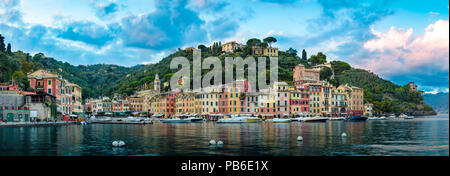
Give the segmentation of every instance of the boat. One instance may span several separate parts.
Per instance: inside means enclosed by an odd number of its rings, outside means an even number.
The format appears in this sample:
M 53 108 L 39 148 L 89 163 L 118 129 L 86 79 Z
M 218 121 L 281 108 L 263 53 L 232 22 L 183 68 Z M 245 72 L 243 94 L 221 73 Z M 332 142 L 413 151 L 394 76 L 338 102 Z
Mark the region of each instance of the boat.
M 161 119 L 161 122 L 166 123 L 188 123 L 192 121 L 189 119 L 182 119 L 178 118 L 174 117 L 176 118 L 165 119 Z
M 328 119 L 334 121 L 341 120 L 345 120 L 345 118 L 343 117 L 332 117 Z
M 246 117 L 234 117 L 230 118 L 226 118 L 220 119 L 216 122 L 219 123 L 247 123 L 248 118 Z
M 402 114 L 398 116 L 400 117 L 398 118 L 407 118 L 408 116 L 404 114 Z
M 275 123 L 287 123 L 291 122 L 291 119 L 287 118 L 273 118 L 275 119 L 271 119 L 270 122 Z
M 377 117 L 368 117 L 368 120 L 379 120 L 379 118 Z
M 355 116 L 350 116 L 345 119 L 347 121 L 363 121 L 367 120 L 367 117 L 366 117 L 359 115 L 353 115 Z
M 260 118 L 256 117 L 247 117 L 247 122 L 250 123 L 254 122 L 258 122 L 262 121 Z
M 91 123 L 96 123 L 109 122 L 113 120 L 109 117 L 99 117 L 91 116 L 93 117 L 89 118 L 88 122 Z
M 193 116 L 189 116 L 191 117 L 186 118 L 192 122 L 201 122 L 205 119 L 199 117 Z
M 393 114 L 388 117 L 390 118 L 395 118 L 397 117 Z
M 328 119 L 324 117 L 317 116 L 315 117 L 309 117 L 303 118 L 303 122 L 326 122 Z
M 408 116 L 406 117 L 404 118 L 406 119 L 414 119 L 414 116 Z
M 260 122 L 261 120 L 260 118 L 254 117 L 250 117 L 242 115 L 240 116 L 233 116 L 229 118 L 223 118 L 218 120 L 217 123 L 245 123 Z
M 388 119 L 384 116 L 382 116 L 377 119 L 381 120 L 386 120 Z

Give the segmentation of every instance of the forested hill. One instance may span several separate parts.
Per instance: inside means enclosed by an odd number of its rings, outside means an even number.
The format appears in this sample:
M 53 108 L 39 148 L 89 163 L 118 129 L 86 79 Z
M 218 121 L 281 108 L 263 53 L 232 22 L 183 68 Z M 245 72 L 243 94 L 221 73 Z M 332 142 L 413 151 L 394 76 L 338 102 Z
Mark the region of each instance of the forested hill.
M 422 95 L 423 91 L 416 91 L 418 92 L 411 91 L 408 84 L 401 86 L 379 77 L 376 74 L 360 69 L 351 68 L 336 75 L 336 79 L 332 81 L 337 82 L 337 84 L 343 84 L 347 83 L 357 87 L 364 88 L 364 97 L 365 101 L 374 104 L 374 110 L 379 113 L 407 113 L 417 115 L 429 115 L 437 113 L 429 106 L 425 103 Z
M 83 98 L 98 97 L 106 94 L 109 89 L 127 76 L 127 74 L 144 66 L 140 65 L 132 67 L 126 67 L 114 65 L 99 64 L 84 66 L 82 65 L 78 66 L 74 66 L 66 62 L 57 61 L 53 58 L 47 57 L 41 53 L 36 54 L 33 56 L 27 53 L 21 51 L 11 52 L 11 44 L 8 44 L 8 47 L 4 47 L 3 41 L 0 41 L 0 83 L 8 82 L 11 78 L 16 80 L 23 89 L 29 90 L 29 83 L 26 77 L 27 73 L 41 69 L 46 69 L 53 72 L 56 72 L 62 75 L 64 79 L 77 84 L 82 87 Z M 2 39 L 1 34 L 0 39 Z
M 141 67 L 130 72 L 128 77 L 122 80 L 106 92 L 110 93 L 114 92 L 129 95 L 141 89 L 146 84 L 152 84 L 154 79 L 155 74 L 159 74 L 159 76 L 162 82 L 169 82 L 171 77 L 177 70 L 170 70 L 170 63 L 173 58 L 181 56 L 186 57 L 190 62 L 191 70 L 193 69 L 192 62 L 193 54 L 184 50 L 178 50 L 178 51 L 162 59 L 160 62 L 150 66 Z M 292 72 L 294 67 L 299 64 L 303 64 L 309 68 L 311 67 L 308 63 L 307 59 L 303 59 L 293 53 L 291 54 L 287 52 L 279 51 L 279 74 L 278 76 L 279 80 L 288 82 L 292 84 Z M 222 62 L 223 67 L 225 57 L 235 57 L 239 56 L 245 59 L 247 55 L 243 52 L 239 52 L 234 54 L 224 54 L 220 55 L 208 48 L 202 50 L 202 60 L 210 56 L 217 56 Z M 209 71 L 210 70 L 202 70 L 202 76 Z M 168 90 L 170 87 L 164 87 L 162 88 Z M 191 81 L 193 76 L 191 73 Z M 267 59 L 267 65 L 269 62 Z M 269 69 L 267 66 L 267 72 Z
M 164 58 L 158 63 L 151 65 L 139 65 L 132 67 L 125 67 L 121 66 L 100 64 L 83 66 L 84 65 L 76 66 L 47 57 L 40 53 L 33 56 L 20 51 L 12 52 L 10 44 L 6 47 L 0 40 L 0 82 L 6 82 L 12 78 L 19 82 L 23 88 L 27 89 L 29 85 L 25 75 L 30 72 L 41 68 L 56 72 L 60 74 L 69 81 L 80 85 L 83 89 L 83 98 L 87 98 L 103 96 L 111 96 L 115 93 L 119 93 L 125 95 L 130 95 L 140 90 L 151 89 L 155 74 L 159 74 L 160 78 L 162 82 L 168 82 L 173 74 L 177 71 L 169 68 L 171 60 L 176 57 L 181 56 L 188 58 L 191 62 L 191 70 L 192 68 L 192 53 L 181 49 Z M 320 77 L 322 80 L 326 80 L 336 86 L 348 83 L 354 86 L 364 88 L 365 94 L 364 93 L 366 103 L 373 103 L 375 111 L 381 113 L 400 113 L 404 112 L 418 115 L 435 113 L 431 107 L 424 103 L 422 92 L 412 92 L 407 85 L 401 86 L 393 83 L 365 70 L 353 68 L 347 63 L 340 61 L 331 61 L 332 69 L 326 68 L 321 70 Z M 307 52 L 304 49 L 298 57 L 296 50 L 291 48 L 286 51 L 279 51 L 278 63 L 279 67 L 278 80 L 287 82 L 292 85 L 292 72 L 294 67 L 299 64 L 303 64 L 307 69 L 313 65 L 327 63 L 326 55 L 320 52 L 307 58 Z M 214 43 L 210 48 L 203 45 L 198 46 L 202 54 L 202 59 L 212 56 L 218 56 L 224 65 L 224 57 L 240 57 L 245 58 L 251 55 L 251 46 L 256 44 L 267 45 L 263 43 L 258 39 L 248 39 L 246 47 L 239 49 L 234 54 L 221 54 L 221 43 Z M 210 70 L 202 70 L 202 75 L 208 72 Z M 169 87 L 162 87 L 167 90 Z M 332 76 L 334 72 L 334 80 Z

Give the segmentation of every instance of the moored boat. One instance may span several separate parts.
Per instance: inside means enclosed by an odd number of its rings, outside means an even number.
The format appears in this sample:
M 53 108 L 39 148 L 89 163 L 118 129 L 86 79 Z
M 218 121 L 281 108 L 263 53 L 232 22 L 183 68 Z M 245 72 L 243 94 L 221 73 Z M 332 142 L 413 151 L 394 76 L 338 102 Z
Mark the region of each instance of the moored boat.
M 368 117 L 368 120 L 379 120 L 379 118 L 377 117 Z
M 406 117 L 404 118 L 406 119 L 414 119 L 414 116 L 408 116 Z
M 400 117 L 398 118 L 407 118 L 408 116 L 404 114 L 402 114 L 398 116 Z
M 384 120 L 388 119 L 384 116 L 382 116 L 378 118 L 380 119 L 378 120 Z
M 204 119 L 199 117 L 193 116 L 189 116 L 191 117 L 186 118 L 192 122 L 202 122 L 203 120 Z
M 226 118 L 220 119 L 216 122 L 219 123 L 247 123 L 247 118 L 245 117 L 234 117 L 230 118 Z
M 291 119 L 287 118 L 273 118 L 275 119 L 271 119 L 270 122 L 275 123 L 287 123 L 291 122 Z
M 393 114 L 388 117 L 390 118 L 396 118 L 395 114 Z
M 247 123 L 260 122 L 261 120 L 260 118 L 256 117 L 249 116 L 245 115 L 240 115 L 238 116 L 234 116 L 227 118 L 223 118 L 218 120 L 217 123 Z
M 172 118 L 171 118 L 169 119 L 161 119 L 161 122 L 166 123 L 188 123 L 192 121 L 189 119 Z
M 326 122 L 328 119 L 324 117 L 317 116 L 315 117 L 309 117 L 303 118 L 303 122 Z
M 344 120 L 349 121 L 363 121 L 367 120 L 367 117 L 366 117 L 359 115 L 355 115 L 353 116 L 348 117 Z
M 343 117 L 332 117 L 328 119 L 334 121 L 341 120 L 345 120 L 345 118 Z

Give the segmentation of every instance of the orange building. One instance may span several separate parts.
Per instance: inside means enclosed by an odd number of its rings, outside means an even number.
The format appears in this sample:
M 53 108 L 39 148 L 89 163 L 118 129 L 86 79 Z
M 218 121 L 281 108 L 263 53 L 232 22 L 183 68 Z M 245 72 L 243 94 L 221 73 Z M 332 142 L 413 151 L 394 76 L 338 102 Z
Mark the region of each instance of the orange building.
M 320 80 L 320 70 L 316 69 L 306 69 L 304 65 L 300 64 L 296 66 L 295 67 L 293 70 L 293 81 L 296 86 L 298 86 L 305 83 L 318 83 Z

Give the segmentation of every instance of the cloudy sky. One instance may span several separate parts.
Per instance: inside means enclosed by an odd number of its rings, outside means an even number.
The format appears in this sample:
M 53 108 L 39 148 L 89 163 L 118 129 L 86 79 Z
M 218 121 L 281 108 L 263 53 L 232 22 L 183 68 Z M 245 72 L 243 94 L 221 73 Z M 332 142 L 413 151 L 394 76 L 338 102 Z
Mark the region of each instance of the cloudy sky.
M 449 1 L 437 0 L 394 0 L 388 1 L 358 0 L 343 0 L 339 2 L 332 0 L 173 0 L 7 0 L 0 0 L 0 32 L 8 43 L 12 43 L 13 50 L 20 50 L 31 53 L 43 52 L 48 56 L 77 65 L 85 65 L 103 63 L 130 66 L 146 63 L 155 63 L 177 49 L 202 44 L 208 45 L 216 41 L 226 42 L 234 40 L 244 43 L 251 37 L 263 38 L 269 36 L 275 36 L 279 41 L 274 45 L 285 51 L 291 47 L 300 51 L 305 48 L 309 55 L 322 51 L 326 54 L 329 60 L 343 60 L 357 67 L 367 69 L 398 84 L 405 84 L 411 80 L 419 85 L 419 89 L 429 92 L 449 92 Z

